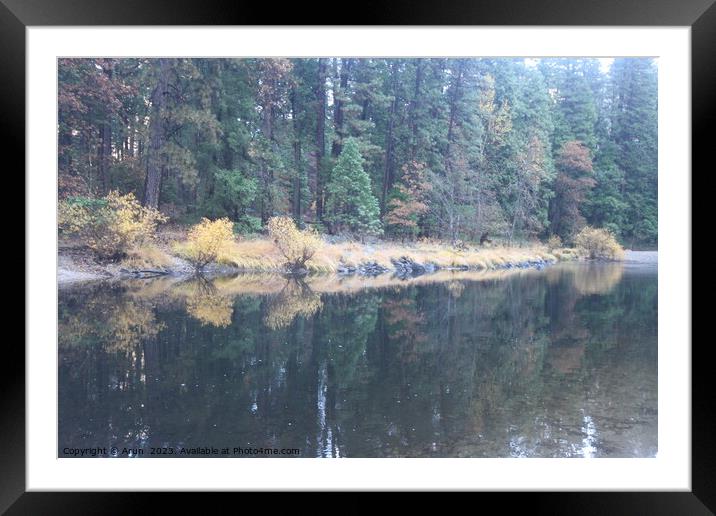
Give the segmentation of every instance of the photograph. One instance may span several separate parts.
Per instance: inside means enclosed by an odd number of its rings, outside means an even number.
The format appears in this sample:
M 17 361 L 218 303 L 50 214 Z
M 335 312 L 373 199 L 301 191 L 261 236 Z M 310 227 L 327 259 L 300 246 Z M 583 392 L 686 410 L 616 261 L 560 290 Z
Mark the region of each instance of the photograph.
M 57 437 L 57 458 L 349 458 L 655 459 L 660 454 L 658 308 L 660 56 L 372 56 L 329 53 L 312 57 L 80 56 L 56 56 L 56 112 L 43 115 L 56 119 Z
M 2 392 L 0 514 L 97 513 L 146 512 L 145 502 L 160 494 L 287 492 L 460 492 L 518 498 L 535 514 L 709 514 L 714 506 L 709 344 L 692 337 L 692 219 L 693 169 L 705 169 L 715 90 L 716 0 L 687 0 L 679 9 L 656 0 L 582 2 L 570 10 L 522 0 L 520 9 L 505 11 L 500 0 L 425 8 L 366 6 L 345 24 L 319 24 L 307 13 L 290 20 L 294 7 L 256 6 L 256 11 L 178 0 L 181 11 L 151 2 L 111 10 L 85 0 L 28 3 L 0 0 L 0 37 L 5 145 L 25 169 L 25 347 L 11 346 Z

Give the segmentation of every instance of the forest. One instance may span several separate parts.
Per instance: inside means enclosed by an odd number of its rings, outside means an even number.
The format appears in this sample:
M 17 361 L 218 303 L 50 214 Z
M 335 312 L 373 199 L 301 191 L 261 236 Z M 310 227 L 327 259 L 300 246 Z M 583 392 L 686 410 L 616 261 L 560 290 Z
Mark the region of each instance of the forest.
M 228 218 L 238 234 L 264 233 L 272 217 L 291 217 L 298 227 L 332 235 L 375 236 L 402 242 L 425 238 L 451 242 L 476 242 L 486 235 L 508 244 L 558 237 L 567 244 L 587 225 L 608 230 L 626 247 L 656 248 L 657 242 L 657 63 L 651 58 L 541 58 L 336 58 L 87 58 L 58 60 L 58 192 L 60 200 L 89 203 L 115 192 L 134 195 L 145 207 L 159 210 L 166 219 L 181 225 L 195 224 L 202 219 Z

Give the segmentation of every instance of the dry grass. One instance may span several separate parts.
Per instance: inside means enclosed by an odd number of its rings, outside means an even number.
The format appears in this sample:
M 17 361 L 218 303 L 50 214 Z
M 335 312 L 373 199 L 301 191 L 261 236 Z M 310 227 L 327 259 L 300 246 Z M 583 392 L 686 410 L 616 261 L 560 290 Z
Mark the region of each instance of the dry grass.
M 582 253 L 578 249 L 574 248 L 562 248 L 552 250 L 551 253 L 558 261 L 565 261 L 576 260 L 584 257 Z
M 285 262 L 286 261 L 274 244 L 269 239 L 249 239 L 247 240 L 235 241 L 228 245 L 221 253 L 218 258 L 218 263 L 233 265 L 243 270 L 250 271 L 278 271 L 282 269 Z
M 122 261 L 122 266 L 131 269 L 153 269 L 170 267 L 173 263 L 172 258 L 158 246 L 152 243 L 135 246 L 128 251 L 126 256 Z
M 419 242 L 404 243 L 384 241 L 363 244 L 355 241 L 336 243 L 323 242 L 319 249 L 306 263 L 307 270 L 312 273 L 335 273 L 343 265 L 355 267 L 367 262 L 374 262 L 386 268 L 393 269 L 392 261 L 405 256 L 421 264 L 433 264 L 441 268 L 455 269 L 466 268 L 473 270 L 491 270 L 510 263 L 514 264 L 538 259 L 558 261 L 581 259 L 582 255 L 577 249 L 553 248 L 538 242 L 530 245 L 508 247 L 504 245 L 455 247 L 439 241 L 424 240 Z M 274 272 L 285 271 L 286 259 L 272 240 L 265 237 L 237 237 L 220 252 L 217 262 L 221 264 L 232 265 L 245 272 Z M 186 236 L 185 228 L 165 225 L 158 234 L 159 248 L 173 251 L 182 246 Z
M 392 261 L 405 256 L 421 264 L 434 264 L 441 268 L 467 268 L 477 270 L 493 269 L 503 265 L 539 259 L 550 260 L 564 260 L 575 259 L 579 256 L 570 250 L 555 250 L 550 252 L 546 246 L 538 245 L 531 247 L 497 247 L 456 249 L 447 244 L 435 243 L 419 243 L 403 245 L 389 242 L 370 244 L 362 244 L 355 242 L 347 242 L 333 244 L 325 243 L 306 264 L 308 271 L 316 273 L 335 273 L 341 264 L 355 267 L 366 262 L 375 262 L 384 267 L 392 268 Z M 243 270 L 266 271 L 277 271 L 283 268 L 285 260 L 272 242 L 266 239 L 253 239 L 234 242 L 220 259 L 221 263 L 233 264 Z

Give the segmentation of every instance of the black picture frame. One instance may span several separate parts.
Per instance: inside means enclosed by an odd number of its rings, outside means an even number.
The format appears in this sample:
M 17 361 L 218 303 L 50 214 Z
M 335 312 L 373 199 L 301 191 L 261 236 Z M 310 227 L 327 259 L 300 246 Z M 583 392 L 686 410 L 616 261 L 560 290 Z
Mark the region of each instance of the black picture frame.
M 716 64 L 713 59 L 716 48 L 716 0 L 522 0 L 454 1 L 401 0 L 384 3 L 368 0 L 343 15 L 334 3 L 324 2 L 275 4 L 258 2 L 167 0 L 125 0 L 118 2 L 90 0 L 0 0 L 0 99 L 3 155 L 16 155 L 25 144 L 25 29 L 29 26 L 144 25 L 280 25 L 288 24 L 373 25 L 467 25 L 690 26 L 692 38 L 692 168 L 701 166 L 705 173 L 709 149 L 708 130 L 716 121 Z M 692 347 L 692 451 L 692 491 L 688 493 L 645 492 L 639 493 L 548 493 L 510 494 L 510 502 L 524 503 L 533 511 L 554 514 L 712 514 L 716 509 L 716 465 L 712 427 L 714 404 L 708 372 L 710 343 L 705 339 Z M 5 370 L 0 379 L 0 511 L 9 514 L 40 514 L 129 513 L 146 509 L 148 494 L 102 493 L 27 493 L 25 487 L 25 355 L 21 345 L 7 345 Z M 20 155 L 17 165 L 24 170 L 24 155 Z M 173 496 L 182 503 L 186 496 Z

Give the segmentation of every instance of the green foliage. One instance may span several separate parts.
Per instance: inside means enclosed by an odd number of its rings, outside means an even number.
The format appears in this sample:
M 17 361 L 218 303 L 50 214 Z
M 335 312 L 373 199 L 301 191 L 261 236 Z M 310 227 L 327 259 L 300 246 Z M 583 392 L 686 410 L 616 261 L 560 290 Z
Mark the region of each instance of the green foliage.
M 108 206 L 108 199 L 104 198 L 96 198 L 79 196 L 77 197 L 70 197 L 64 200 L 61 204 L 61 206 L 97 211 Z
M 215 180 L 212 194 L 206 196 L 202 211 L 206 216 L 215 218 L 228 217 L 235 222 L 237 231 L 241 233 L 255 233 L 261 230 L 260 219 L 248 213 L 251 205 L 257 195 L 258 185 L 256 179 L 248 178 L 239 171 L 217 169 L 214 174 Z
M 330 181 L 327 186 L 328 199 L 326 220 L 335 232 L 349 231 L 361 234 L 378 234 L 382 232 L 378 202 L 371 190 L 371 180 L 363 168 L 363 160 L 356 139 L 350 138 L 346 142 L 332 172 Z
M 249 204 L 253 199 L 256 193 L 257 187 L 255 180 L 246 178 L 238 171 L 218 170 L 215 176 L 215 194 L 225 205 L 227 210 L 229 210 Z
M 615 60 L 612 71 L 614 87 L 614 109 L 612 134 L 616 148 L 615 161 L 620 170 L 624 170 L 624 180 L 623 185 L 624 219 L 622 223 L 624 238 L 653 244 L 657 242 L 658 142 L 657 119 L 657 71 L 653 60 L 620 58 Z
M 623 172 L 613 163 L 596 162 L 594 177 L 596 183 L 594 188 L 584 203 L 583 212 L 590 224 L 610 229 L 616 235 L 621 235 L 626 227 L 626 216 L 629 205 L 622 194 L 625 176 Z
M 179 223 L 195 222 L 203 218 L 229 218 L 240 233 L 257 233 L 273 216 L 289 216 L 299 224 L 364 235 L 382 233 L 401 238 L 423 237 L 475 241 L 486 231 L 507 241 L 556 234 L 569 241 L 584 224 L 608 228 L 624 242 L 652 245 L 658 242 L 657 177 L 657 69 L 652 58 L 616 58 L 608 71 L 595 58 L 333 58 L 218 59 L 196 58 L 120 58 L 60 59 L 58 63 L 58 197 L 99 199 L 113 190 L 134 195 Z M 581 142 L 593 171 L 580 175 L 565 167 L 562 152 L 569 142 Z M 420 194 L 404 178 L 403 164 L 422 163 L 430 190 Z
M 594 84 L 594 68 L 600 66 L 595 59 L 570 59 L 552 58 L 541 61 L 541 68 L 552 89 L 552 96 L 554 101 L 553 116 L 554 124 L 553 149 L 556 154 L 565 142 L 576 140 L 582 142 L 590 149 L 595 149 L 596 145 L 595 127 L 598 119 L 597 102 L 593 88 Z
M 239 216 L 239 220 L 234 222 L 234 232 L 241 234 L 256 234 L 261 232 L 263 228 L 261 223 L 261 219 L 257 217 L 250 215 L 245 215 L 240 217 Z

